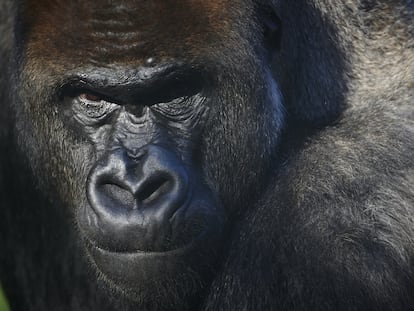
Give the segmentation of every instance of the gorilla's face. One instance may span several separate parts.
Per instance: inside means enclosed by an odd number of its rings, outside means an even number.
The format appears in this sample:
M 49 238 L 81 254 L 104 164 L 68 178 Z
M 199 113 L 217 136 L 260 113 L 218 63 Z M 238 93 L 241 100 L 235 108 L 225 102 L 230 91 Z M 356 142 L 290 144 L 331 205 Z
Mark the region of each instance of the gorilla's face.
M 263 9 L 245 1 L 213 1 L 195 0 L 171 1 L 56 1 L 30 1 L 22 10 L 21 39 L 20 78 L 20 99 L 16 111 L 21 143 L 40 184 L 50 192 L 51 198 L 72 211 L 79 236 L 92 264 L 110 287 L 118 290 L 134 300 L 147 304 L 176 304 L 197 293 L 208 280 L 218 256 L 224 232 L 229 232 L 232 215 L 250 206 L 261 191 L 255 181 L 265 179 L 275 148 L 282 121 L 281 108 L 277 86 L 269 70 L 270 47 L 266 44 L 267 36 L 273 36 L 277 29 L 276 20 L 261 24 Z

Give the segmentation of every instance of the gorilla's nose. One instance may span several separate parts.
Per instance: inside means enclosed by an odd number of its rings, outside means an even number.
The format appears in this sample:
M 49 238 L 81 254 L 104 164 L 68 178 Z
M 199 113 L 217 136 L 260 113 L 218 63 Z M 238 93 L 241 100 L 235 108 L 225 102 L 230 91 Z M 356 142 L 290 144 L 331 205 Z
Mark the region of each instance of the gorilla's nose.
M 87 197 L 91 208 L 86 208 L 86 232 L 99 247 L 116 251 L 131 251 L 135 250 L 152 251 L 164 251 L 178 245 L 168 245 L 175 225 L 173 218 L 178 209 L 185 208 L 185 204 L 191 194 L 187 170 L 179 158 L 173 153 L 159 146 L 151 145 L 135 150 L 128 150 L 124 148 L 116 148 L 108 154 L 94 167 L 89 175 Z
M 110 213 L 112 218 L 122 218 L 132 210 L 139 209 L 141 214 L 152 213 L 156 209 L 158 214 L 160 207 L 164 208 L 173 209 L 179 205 L 182 198 L 185 196 L 188 183 L 188 178 L 184 167 L 174 154 L 160 147 L 152 145 L 135 150 L 116 149 L 106 160 L 95 168 L 90 176 L 89 185 L 89 196 L 92 207 L 98 211 L 106 213 Z

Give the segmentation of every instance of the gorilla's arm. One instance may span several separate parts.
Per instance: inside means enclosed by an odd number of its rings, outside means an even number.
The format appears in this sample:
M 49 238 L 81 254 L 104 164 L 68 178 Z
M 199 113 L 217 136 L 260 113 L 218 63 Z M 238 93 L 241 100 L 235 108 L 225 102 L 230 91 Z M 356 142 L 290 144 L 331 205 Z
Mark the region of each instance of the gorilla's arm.
M 251 208 L 232 244 L 229 256 L 222 273 L 213 286 L 205 310 L 410 310 L 413 305 L 413 296 L 408 291 L 413 285 L 412 261 L 414 257 L 412 243 L 414 231 L 414 108 L 409 98 L 413 94 L 404 93 L 399 98 L 408 98 L 405 103 L 380 102 L 346 111 L 339 123 L 314 135 L 296 149 L 289 151 L 288 161 L 284 163 L 275 179 L 275 187 L 270 189 L 258 207 Z

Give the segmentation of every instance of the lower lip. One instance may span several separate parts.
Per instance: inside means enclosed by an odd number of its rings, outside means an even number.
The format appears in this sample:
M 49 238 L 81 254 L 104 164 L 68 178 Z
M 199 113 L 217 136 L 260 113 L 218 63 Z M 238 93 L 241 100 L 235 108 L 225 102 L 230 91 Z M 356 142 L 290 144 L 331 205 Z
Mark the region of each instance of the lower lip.
M 95 246 L 89 244 L 88 248 L 88 252 L 96 268 L 101 272 L 103 277 L 109 280 L 112 285 L 122 290 L 133 291 L 139 291 L 144 290 L 140 287 L 153 283 L 158 278 L 171 277 L 174 271 L 177 271 L 177 267 L 187 267 L 195 262 L 193 257 L 199 257 L 193 255 L 198 253 L 197 248 L 197 240 L 181 248 L 164 252 L 146 252 L 142 251 L 130 252 L 113 252 L 101 249 Z

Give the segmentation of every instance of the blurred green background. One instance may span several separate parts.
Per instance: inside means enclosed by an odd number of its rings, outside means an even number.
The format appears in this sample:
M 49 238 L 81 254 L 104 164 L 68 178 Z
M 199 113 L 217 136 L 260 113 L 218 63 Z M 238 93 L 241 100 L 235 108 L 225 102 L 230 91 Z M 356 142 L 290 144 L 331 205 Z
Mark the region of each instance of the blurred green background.
M 0 311 L 9 311 L 9 307 L 8 306 L 2 290 L 0 284 Z

